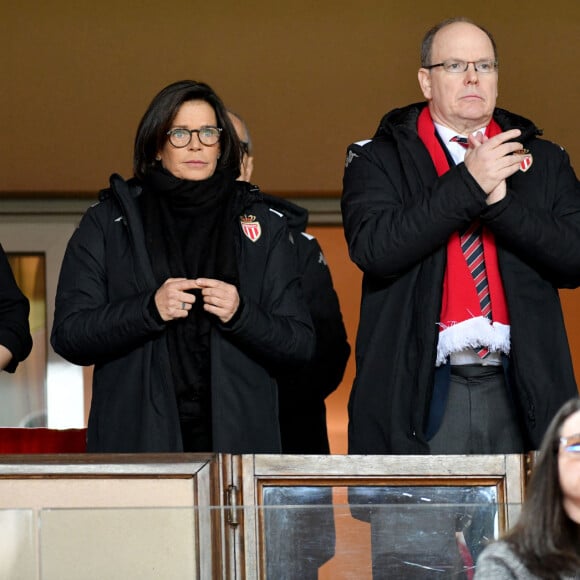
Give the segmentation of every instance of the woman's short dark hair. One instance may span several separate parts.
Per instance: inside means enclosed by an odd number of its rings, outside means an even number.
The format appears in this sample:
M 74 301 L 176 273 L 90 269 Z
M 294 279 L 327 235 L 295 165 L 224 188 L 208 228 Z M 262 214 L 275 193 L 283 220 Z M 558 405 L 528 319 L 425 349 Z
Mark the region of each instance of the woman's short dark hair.
M 546 432 L 534 467 L 521 513 L 517 523 L 504 538 L 519 556 L 530 571 L 540 577 L 547 578 L 571 571 L 577 571 L 580 566 L 579 525 L 569 518 L 563 506 L 563 495 L 559 480 L 559 448 L 562 425 L 569 417 L 580 410 L 580 398 L 573 398 L 562 406 L 551 422 Z
M 240 161 L 240 144 L 235 130 L 230 120 L 225 106 L 220 98 L 210 86 L 204 83 L 190 80 L 183 80 L 168 85 L 155 96 L 142 118 L 136 133 L 134 148 L 133 169 L 135 177 L 142 179 L 147 172 L 156 164 L 156 157 L 167 141 L 167 132 L 171 127 L 173 121 L 183 103 L 197 100 L 206 102 L 212 107 L 216 115 L 218 127 L 222 128 L 220 139 L 220 154 L 216 171 L 227 170 L 232 173 L 234 178 L 239 177 Z
M 432 47 L 435 35 L 442 29 L 452 24 L 461 22 L 471 24 L 484 32 L 488 37 L 493 47 L 494 57 L 497 61 L 498 56 L 496 43 L 491 33 L 487 29 L 467 18 L 463 17 L 453 17 L 445 20 L 432 27 L 424 36 L 421 46 L 421 67 L 426 67 L 432 65 L 431 59 Z

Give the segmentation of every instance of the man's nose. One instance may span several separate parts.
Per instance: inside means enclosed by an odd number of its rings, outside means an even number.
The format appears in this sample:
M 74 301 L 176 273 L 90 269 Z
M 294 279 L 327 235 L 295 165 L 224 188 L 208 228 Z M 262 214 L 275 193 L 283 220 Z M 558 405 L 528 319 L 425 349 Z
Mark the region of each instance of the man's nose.
M 465 74 L 465 78 L 466 82 L 473 84 L 474 83 L 478 83 L 479 79 L 478 73 L 475 68 L 475 63 L 468 63 L 467 65 L 467 69 L 464 74 Z

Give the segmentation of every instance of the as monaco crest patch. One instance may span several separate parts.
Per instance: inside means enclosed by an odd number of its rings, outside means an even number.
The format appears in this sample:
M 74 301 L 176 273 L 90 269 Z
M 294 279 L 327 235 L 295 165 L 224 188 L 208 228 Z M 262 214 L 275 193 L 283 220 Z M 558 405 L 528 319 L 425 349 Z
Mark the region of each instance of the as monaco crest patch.
M 528 171 L 528 170 L 531 166 L 533 162 L 533 159 L 531 155 L 526 155 L 520 163 L 520 170 L 524 172 Z
M 520 163 L 520 170 L 525 173 L 531 166 L 533 162 L 533 158 L 529 150 L 524 148 L 515 152 L 517 154 L 524 156 Z
M 253 242 L 256 242 L 260 237 L 262 233 L 261 226 L 254 215 L 244 215 L 240 217 L 240 222 L 244 235 L 248 238 Z

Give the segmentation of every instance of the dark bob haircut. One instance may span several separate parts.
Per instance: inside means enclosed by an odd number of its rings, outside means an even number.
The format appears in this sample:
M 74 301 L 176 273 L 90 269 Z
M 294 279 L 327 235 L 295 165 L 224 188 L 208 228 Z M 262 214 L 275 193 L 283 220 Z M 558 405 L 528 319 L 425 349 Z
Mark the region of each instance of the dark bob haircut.
M 222 101 L 210 86 L 204 83 L 190 80 L 183 80 L 168 85 L 155 96 L 142 118 L 137 131 L 134 145 L 133 168 L 135 177 L 142 179 L 157 162 L 156 157 L 167 141 L 167 132 L 171 127 L 174 119 L 183 103 L 191 101 L 204 101 L 212 107 L 216 115 L 217 124 L 222 130 L 220 137 L 220 156 L 218 160 L 216 171 L 221 171 L 225 170 L 232 174 L 234 179 L 239 176 L 240 160 L 240 143 L 235 130 L 230 120 L 225 106 Z

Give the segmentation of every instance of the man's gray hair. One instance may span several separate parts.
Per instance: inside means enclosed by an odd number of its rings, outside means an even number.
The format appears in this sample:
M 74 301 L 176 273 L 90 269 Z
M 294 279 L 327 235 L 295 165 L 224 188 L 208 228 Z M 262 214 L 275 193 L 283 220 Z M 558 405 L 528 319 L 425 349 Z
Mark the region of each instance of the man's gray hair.
M 431 58 L 433 41 L 436 34 L 442 29 L 452 24 L 460 22 L 472 24 L 484 32 L 489 38 L 493 48 L 494 53 L 494 57 L 497 61 L 498 56 L 496 43 L 491 33 L 487 29 L 468 18 L 464 17 L 456 17 L 447 19 L 432 27 L 424 36 L 421 46 L 421 67 L 426 67 L 432 65 Z
M 246 123 L 242 117 L 238 114 L 228 109 L 228 113 L 233 116 L 239 120 L 243 128 L 245 135 L 245 141 L 242 141 L 242 143 L 245 143 L 247 150 L 247 154 L 252 157 L 253 151 L 253 146 L 251 136 L 248 128 Z

